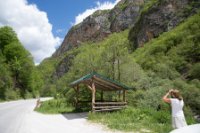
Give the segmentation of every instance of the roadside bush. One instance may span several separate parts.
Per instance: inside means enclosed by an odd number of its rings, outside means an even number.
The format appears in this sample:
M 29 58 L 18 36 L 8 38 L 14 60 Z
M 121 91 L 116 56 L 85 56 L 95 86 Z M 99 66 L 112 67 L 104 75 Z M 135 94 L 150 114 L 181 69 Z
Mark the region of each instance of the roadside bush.
M 20 92 L 18 87 L 16 90 L 11 89 L 13 88 L 10 88 L 6 89 L 4 96 L 5 94 L 5 100 L 15 100 L 20 98 Z
M 26 99 L 28 99 L 33 98 L 33 94 L 26 90 L 24 97 Z
M 41 106 L 40 107 L 36 109 L 36 111 L 47 114 L 54 114 L 61 113 L 72 112 L 74 109 L 70 104 L 65 101 L 65 99 L 55 99 L 51 100 L 42 102 Z

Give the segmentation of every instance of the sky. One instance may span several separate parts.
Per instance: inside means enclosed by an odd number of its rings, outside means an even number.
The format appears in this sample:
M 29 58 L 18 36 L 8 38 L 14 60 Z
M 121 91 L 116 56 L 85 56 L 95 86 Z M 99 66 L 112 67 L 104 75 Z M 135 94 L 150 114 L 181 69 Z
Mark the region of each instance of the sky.
M 33 55 L 34 61 L 36 65 L 40 63 L 44 58 L 50 57 L 61 44 L 64 38 L 68 31 L 72 26 L 77 24 L 83 21 L 86 17 L 90 15 L 97 10 L 110 9 L 114 7 L 120 0 L 0 0 L 0 27 L 5 26 L 11 26 L 17 34 L 18 38 L 26 49 Z

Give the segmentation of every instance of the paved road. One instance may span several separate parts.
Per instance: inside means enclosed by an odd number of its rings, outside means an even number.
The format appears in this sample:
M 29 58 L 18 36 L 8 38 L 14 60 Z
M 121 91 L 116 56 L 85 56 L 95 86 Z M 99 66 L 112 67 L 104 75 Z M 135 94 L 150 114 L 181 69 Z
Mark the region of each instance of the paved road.
M 18 100 L 20 101 L 8 102 L 4 103 L 0 103 L 0 133 L 20 133 L 20 130 L 23 128 L 20 126 L 24 125 L 25 120 L 28 114 L 31 113 L 35 106 L 36 102 L 36 100 Z
M 97 124 L 94 124 L 87 122 L 87 113 L 83 113 L 59 115 L 45 115 L 38 113 L 34 111 L 33 110 L 36 104 L 36 100 L 20 100 L 18 101 L 0 103 L 0 133 L 112 133 L 104 127 Z

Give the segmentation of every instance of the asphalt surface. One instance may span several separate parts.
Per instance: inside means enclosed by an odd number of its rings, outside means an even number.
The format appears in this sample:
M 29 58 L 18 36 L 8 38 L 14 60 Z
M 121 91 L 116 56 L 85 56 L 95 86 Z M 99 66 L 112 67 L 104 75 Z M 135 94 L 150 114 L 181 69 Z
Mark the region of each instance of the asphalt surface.
M 117 131 L 111 131 L 105 127 L 101 126 L 103 125 L 95 124 L 91 123 L 87 121 L 87 113 L 76 113 L 66 114 L 50 115 L 46 115 L 33 111 L 36 105 L 36 101 L 37 100 L 34 99 L 30 100 L 24 100 L 14 101 L 10 102 L 0 103 L 0 133 L 110 133 L 114 132 L 120 133 Z
M 25 121 L 28 116 L 33 110 L 36 104 L 36 100 L 21 100 L 17 101 L 11 102 L 0 103 L 0 133 L 20 133 L 22 128 L 23 128 L 22 125 L 24 125 Z

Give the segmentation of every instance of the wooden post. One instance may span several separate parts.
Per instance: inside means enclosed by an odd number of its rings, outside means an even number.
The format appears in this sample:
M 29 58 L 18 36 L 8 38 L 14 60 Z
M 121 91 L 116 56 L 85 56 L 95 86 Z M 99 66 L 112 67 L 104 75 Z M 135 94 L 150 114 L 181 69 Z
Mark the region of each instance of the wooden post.
M 77 101 L 77 105 L 76 108 L 79 108 L 79 85 L 77 85 L 77 99 L 76 97 Z
M 121 101 L 121 92 L 120 90 L 118 95 L 119 101 Z
M 95 106 L 95 96 L 96 90 L 94 82 L 92 82 L 92 112 L 96 111 L 95 110 L 94 108 Z
M 123 102 L 126 102 L 126 92 L 127 91 L 123 90 Z
M 79 86 L 78 84 L 75 88 L 74 86 L 75 93 L 76 91 L 75 103 L 75 107 L 77 110 L 78 106 L 79 96 Z
M 103 100 L 103 90 L 101 90 L 101 103 Z

